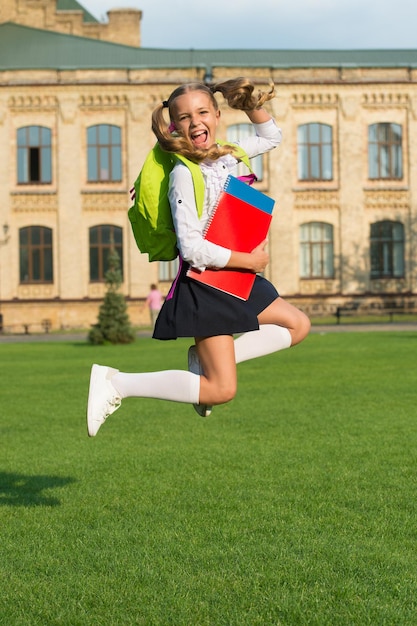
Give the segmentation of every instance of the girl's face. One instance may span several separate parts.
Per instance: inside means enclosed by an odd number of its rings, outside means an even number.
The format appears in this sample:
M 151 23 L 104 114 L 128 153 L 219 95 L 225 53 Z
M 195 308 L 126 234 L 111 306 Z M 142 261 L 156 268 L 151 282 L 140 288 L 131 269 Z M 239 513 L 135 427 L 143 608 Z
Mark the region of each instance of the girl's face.
M 216 130 L 220 116 L 220 111 L 215 108 L 209 95 L 201 91 L 196 90 L 189 92 L 177 97 L 171 105 L 172 111 L 173 121 L 178 132 L 189 139 L 194 146 L 199 149 L 208 149 L 215 143 L 216 137 Z

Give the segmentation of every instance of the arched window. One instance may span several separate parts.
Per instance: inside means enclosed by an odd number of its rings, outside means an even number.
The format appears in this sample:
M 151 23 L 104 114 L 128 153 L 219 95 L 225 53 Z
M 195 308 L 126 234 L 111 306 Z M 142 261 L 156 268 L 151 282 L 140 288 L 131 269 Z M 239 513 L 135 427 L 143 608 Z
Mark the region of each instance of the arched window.
M 371 224 L 370 235 L 371 278 L 399 278 L 404 276 L 404 227 L 402 223 L 393 221 L 386 220 Z
M 90 282 L 103 282 L 105 279 L 105 274 L 109 268 L 108 259 L 110 252 L 114 249 L 118 254 L 120 261 L 120 268 L 123 277 L 123 235 L 122 228 L 111 225 L 98 225 L 89 229 L 90 274 Z
M 29 226 L 19 229 L 20 280 L 20 283 L 49 283 L 53 282 L 53 260 L 52 237 L 52 229 L 40 226 Z
M 52 179 L 51 148 L 51 129 L 36 125 L 19 128 L 17 131 L 17 178 L 18 184 L 42 184 L 51 183 Z
M 240 124 L 232 125 L 227 128 L 227 141 L 234 143 L 238 143 L 244 139 L 251 136 L 255 136 L 255 131 L 251 123 L 242 123 Z M 250 159 L 251 168 L 256 175 L 259 182 L 263 179 L 263 155 L 259 155 Z M 237 176 L 247 173 L 247 169 L 243 164 L 239 164 L 237 170 Z
M 369 144 L 368 148 L 369 176 L 370 179 L 401 179 L 403 175 L 402 170 L 402 129 L 400 125 L 392 123 L 377 123 L 369 126 L 368 132 Z
M 328 125 L 320 123 L 308 123 L 298 127 L 297 137 L 298 145 L 298 176 L 299 180 L 333 180 L 332 163 L 332 127 Z
M 88 182 L 115 182 L 122 180 L 121 167 L 121 131 L 120 127 L 112 125 L 102 124 L 89 127 L 87 130 L 88 174 Z
M 311 222 L 300 225 L 300 274 L 301 278 L 333 278 L 334 274 L 334 258 L 333 227 L 331 224 L 319 222 Z

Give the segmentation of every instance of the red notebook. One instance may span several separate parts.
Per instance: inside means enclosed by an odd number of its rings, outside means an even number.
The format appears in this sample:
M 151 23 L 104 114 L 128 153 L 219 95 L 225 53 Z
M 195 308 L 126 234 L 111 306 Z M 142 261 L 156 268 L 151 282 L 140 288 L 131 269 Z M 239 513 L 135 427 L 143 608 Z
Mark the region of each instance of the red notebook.
M 274 200 L 261 192 L 234 177 L 229 175 L 216 207 L 209 221 L 204 234 L 205 239 L 221 246 L 240 252 L 250 252 L 266 238 L 272 218 L 272 212 L 274 205 Z M 215 270 L 207 269 L 202 272 L 191 267 L 187 273 L 189 277 L 200 282 L 247 301 L 255 280 L 255 274 L 244 270 L 226 269 Z

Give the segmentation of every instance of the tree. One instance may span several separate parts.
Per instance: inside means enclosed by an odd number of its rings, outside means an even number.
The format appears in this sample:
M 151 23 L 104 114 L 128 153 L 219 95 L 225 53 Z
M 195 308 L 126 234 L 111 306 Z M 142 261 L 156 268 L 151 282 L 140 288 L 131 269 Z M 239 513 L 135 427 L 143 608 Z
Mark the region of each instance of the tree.
M 112 247 L 108 259 L 108 269 L 105 275 L 105 281 L 107 289 L 103 302 L 100 307 L 98 317 L 98 322 L 92 328 L 89 333 L 88 338 L 89 342 L 96 345 L 108 343 L 117 344 L 132 343 L 135 339 L 135 335 L 129 319 L 125 297 L 118 291 L 122 283 L 122 275 L 120 267 L 120 259 L 116 250 Z

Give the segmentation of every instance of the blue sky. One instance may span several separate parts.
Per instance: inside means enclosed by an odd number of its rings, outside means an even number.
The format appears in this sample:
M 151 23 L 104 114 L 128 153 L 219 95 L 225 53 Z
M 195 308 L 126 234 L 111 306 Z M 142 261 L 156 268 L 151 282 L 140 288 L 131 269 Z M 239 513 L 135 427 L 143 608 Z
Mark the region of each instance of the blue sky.
M 207 0 L 203 2 L 195 0 L 77 0 L 98 19 L 106 21 L 106 12 L 113 8 L 135 8 L 142 11 L 141 35 L 143 48 L 189 48 L 302 49 L 370 49 L 417 48 L 417 0 L 291 0 L 228 0 Z

